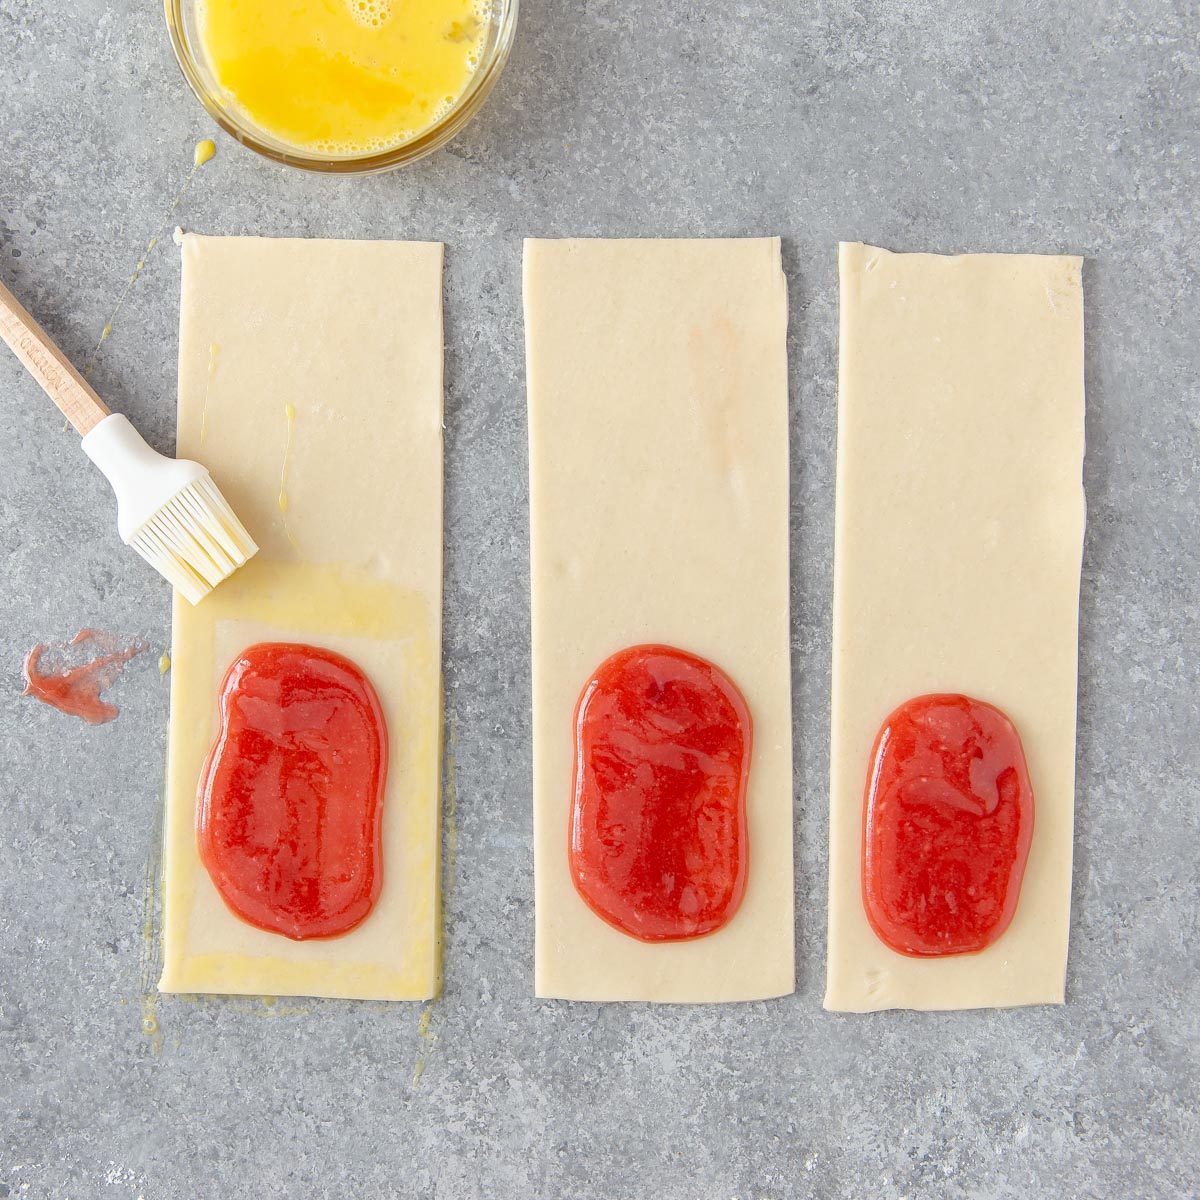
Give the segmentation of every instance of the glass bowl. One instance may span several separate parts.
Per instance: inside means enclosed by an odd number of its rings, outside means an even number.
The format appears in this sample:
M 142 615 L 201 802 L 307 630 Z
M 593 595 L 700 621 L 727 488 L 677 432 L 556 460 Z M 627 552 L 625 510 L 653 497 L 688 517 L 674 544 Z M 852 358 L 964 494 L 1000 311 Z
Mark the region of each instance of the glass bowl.
M 478 66 L 460 97 L 436 122 L 408 140 L 386 150 L 359 156 L 329 156 L 288 145 L 257 126 L 222 91 L 204 57 L 197 19 L 198 0 L 165 0 L 166 18 L 175 54 L 185 79 L 200 102 L 223 130 L 251 149 L 275 161 L 307 170 L 344 174 L 387 172 L 426 156 L 453 138 L 474 117 L 502 72 L 512 46 L 517 20 L 518 0 L 490 0 L 488 27 Z

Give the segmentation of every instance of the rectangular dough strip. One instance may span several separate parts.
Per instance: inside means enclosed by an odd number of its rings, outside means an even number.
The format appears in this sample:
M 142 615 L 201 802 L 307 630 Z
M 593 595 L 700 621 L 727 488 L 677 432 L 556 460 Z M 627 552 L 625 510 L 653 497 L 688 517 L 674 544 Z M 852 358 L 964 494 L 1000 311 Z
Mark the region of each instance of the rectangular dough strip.
M 195 608 L 175 597 L 173 612 L 172 693 L 165 845 L 163 991 L 406 999 L 430 998 L 439 988 L 440 656 L 442 513 L 442 246 L 433 244 L 204 237 L 184 235 L 179 380 L 178 453 L 204 462 L 261 547 L 260 554 Z M 369 676 L 389 724 L 390 762 L 384 805 L 383 891 L 366 921 L 342 937 L 299 942 L 252 927 L 228 911 L 198 858 L 195 833 L 196 783 L 217 729 L 217 693 L 227 665 L 247 645 L 268 639 L 309 643 L 347 655 Z
M 530 458 L 537 995 L 572 999 L 706 1002 L 775 997 L 794 989 L 791 724 L 789 655 L 787 305 L 778 238 L 735 240 L 530 240 L 525 245 L 525 286 Z M 748 801 L 750 868 L 744 902 L 728 926 L 701 940 L 650 945 L 618 932 L 592 913 L 574 889 L 567 858 L 575 705 L 587 677 L 607 656 L 629 645 L 662 641 L 720 664 L 742 690 L 755 723 Z
M 828 970 L 825 1008 L 850 1011 L 992 1007 L 1063 1002 L 1070 914 L 1079 588 L 1084 520 L 1082 484 L 1084 413 L 1081 259 L 1066 256 L 896 254 L 861 244 L 841 245 L 841 325 L 833 631 Z M 1015 920 L 999 940 L 980 954 L 921 959 L 895 954 L 876 937 L 866 919 L 860 890 L 864 791 L 871 747 L 882 721 L 905 700 L 929 692 L 960 692 L 998 706 L 1012 718 L 1024 743 L 1035 800 L 1033 840 Z

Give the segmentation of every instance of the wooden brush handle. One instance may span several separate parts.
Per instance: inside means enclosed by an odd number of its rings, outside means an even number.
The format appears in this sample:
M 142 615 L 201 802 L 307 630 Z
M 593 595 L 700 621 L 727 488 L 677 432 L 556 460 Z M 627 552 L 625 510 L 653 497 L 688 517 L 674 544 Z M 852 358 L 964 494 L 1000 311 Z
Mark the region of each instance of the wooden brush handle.
M 5 286 L 0 282 L 0 335 L 79 433 L 84 436 L 111 412 L 87 382 Z

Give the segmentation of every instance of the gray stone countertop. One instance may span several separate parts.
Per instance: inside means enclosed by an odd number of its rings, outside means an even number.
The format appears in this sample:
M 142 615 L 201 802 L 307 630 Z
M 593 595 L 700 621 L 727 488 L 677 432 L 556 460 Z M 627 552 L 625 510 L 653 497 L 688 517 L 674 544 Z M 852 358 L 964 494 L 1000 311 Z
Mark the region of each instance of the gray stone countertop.
M 0 969 L 0 1197 L 501 1197 L 783 1200 L 788 1197 L 1187 1198 L 1200 1192 L 1198 897 L 1200 546 L 1198 535 L 1200 18 L 1195 0 L 820 0 L 810 3 L 526 0 L 510 66 L 480 117 L 444 152 L 389 177 L 327 179 L 272 165 L 218 133 L 184 86 L 157 5 L 126 0 L 0 0 L 0 274 L 77 362 L 86 364 L 152 234 L 166 221 L 209 233 L 434 239 L 446 242 L 447 389 L 445 670 L 450 792 L 457 800 L 457 854 L 447 860 L 445 989 L 423 1038 L 418 1005 L 154 997 L 154 895 L 169 689 L 155 662 L 169 638 L 168 590 L 117 542 L 108 490 L 12 355 L 0 352 Z M 693 1008 L 547 1003 L 533 999 L 527 507 L 520 266 L 523 235 L 782 235 L 790 295 L 798 991 L 774 1003 Z M 1086 256 L 1089 523 L 1083 572 L 1076 851 L 1067 1005 L 1057 1008 L 862 1017 L 822 1013 L 824 941 L 838 238 L 903 249 L 1077 252 Z M 179 260 L 167 237 L 149 255 L 94 362 L 94 384 L 162 449 L 172 447 Z M 92 624 L 150 640 L 113 692 L 122 717 L 93 729 L 19 695 L 24 651 Z M 168 218 L 199 137 L 219 145 Z

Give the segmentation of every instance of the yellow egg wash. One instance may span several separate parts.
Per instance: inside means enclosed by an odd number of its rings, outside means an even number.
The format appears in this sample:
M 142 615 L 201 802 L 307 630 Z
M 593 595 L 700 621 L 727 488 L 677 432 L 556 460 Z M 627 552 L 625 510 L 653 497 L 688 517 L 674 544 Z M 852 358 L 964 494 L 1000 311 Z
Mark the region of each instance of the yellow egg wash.
M 198 7 L 200 41 L 215 79 L 232 102 L 261 130 L 295 149 L 332 156 L 359 156 L 392 149 L 432 126 L 464 92 L 476 68 L 487 28 L 487 0 L 204 0 Z
M 198 169 L 213 158 L 216 152 L 216 147 L 214 141 L 210 139 L 204 139 L 195 145 L 193 159 L 194 168 Z

